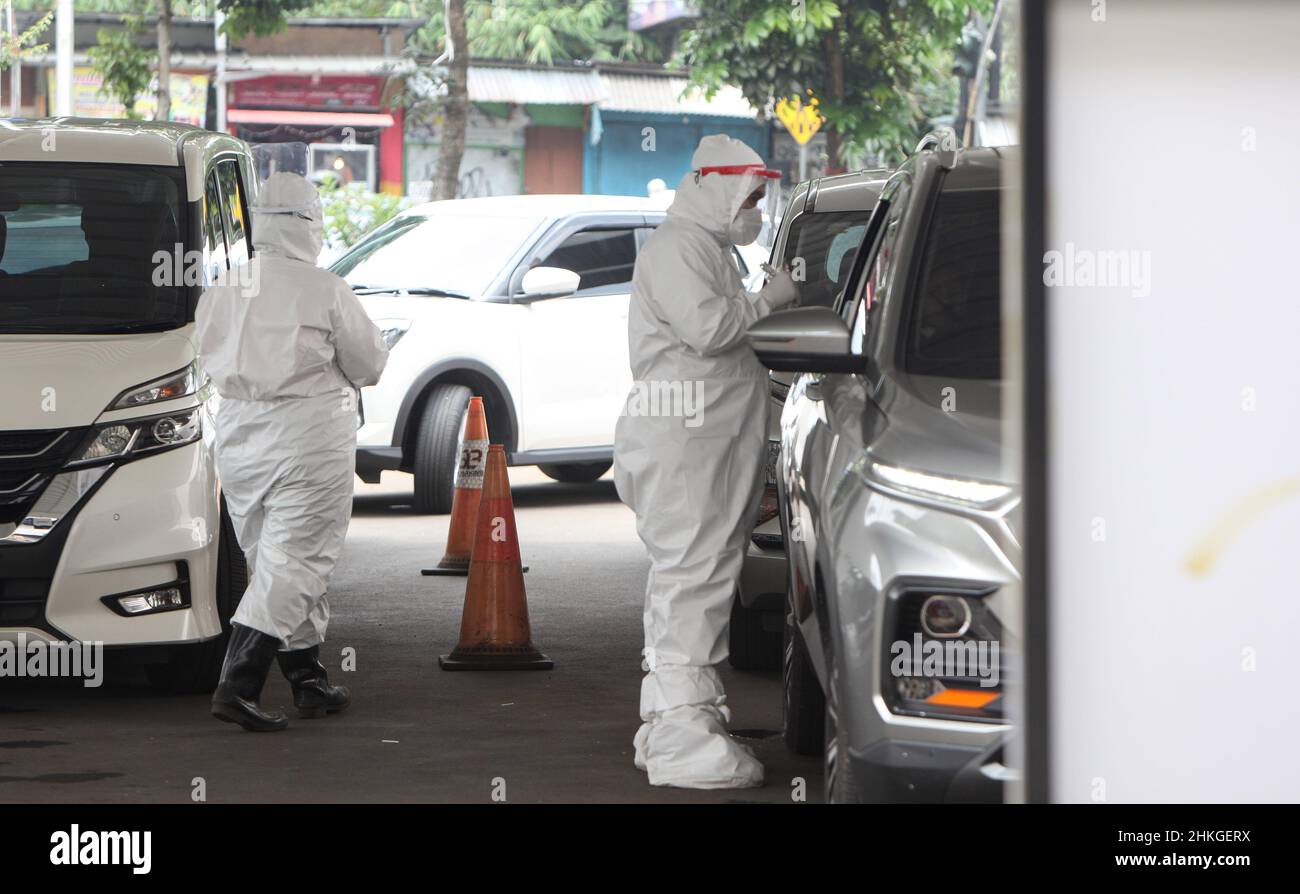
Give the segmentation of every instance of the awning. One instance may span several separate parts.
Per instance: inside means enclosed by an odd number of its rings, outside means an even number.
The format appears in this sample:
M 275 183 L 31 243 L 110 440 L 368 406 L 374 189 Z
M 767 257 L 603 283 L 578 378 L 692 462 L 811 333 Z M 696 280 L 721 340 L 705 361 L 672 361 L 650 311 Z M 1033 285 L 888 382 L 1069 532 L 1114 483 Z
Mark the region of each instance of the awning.
M 227 113 L 227 121 L 234 123 L 283 124 L 340 126 L 385 127 L 394 126 L 395 122 L 391 114 L 383 113 L 304 111 L 228 108 Z
M 590 105 L 606 98 L 606 91 L 596 70 L 569 70 L 560 68 L 536 69 L 501 67 L 470 64 L 468 71 L 467 88 L 470 101 L 477 103 L 499 103 L 553 105 Z

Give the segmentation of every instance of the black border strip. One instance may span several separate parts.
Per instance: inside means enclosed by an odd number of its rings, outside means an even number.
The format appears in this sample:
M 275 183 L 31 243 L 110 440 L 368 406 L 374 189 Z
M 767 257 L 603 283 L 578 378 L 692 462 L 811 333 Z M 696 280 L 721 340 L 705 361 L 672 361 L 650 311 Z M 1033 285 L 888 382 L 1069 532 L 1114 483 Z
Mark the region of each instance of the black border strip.
M 1050 0 L 1029 0 L 1021 5 L 1022 103 L 1021 127 L 1023 168 L 1022 189 L 1022 399 L 1024 510 L 1024 572 L 1025 670 L 1024 674 L 1025 796 L 1029 803 L 1051 802 L 1050 769 L 1049 624 L 1049 520 L 1048 309 L 1041 271 L 1046 242 L 1048 172 L 1047 159 L 1048 106 L 1047 101 L 1047 24 Z

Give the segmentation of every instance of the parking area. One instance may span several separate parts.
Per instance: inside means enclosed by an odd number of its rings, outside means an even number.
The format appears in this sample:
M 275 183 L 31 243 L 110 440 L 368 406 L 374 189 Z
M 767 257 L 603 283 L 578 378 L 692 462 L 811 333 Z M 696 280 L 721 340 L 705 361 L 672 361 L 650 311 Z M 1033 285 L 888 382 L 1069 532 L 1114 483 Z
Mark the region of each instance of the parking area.
M 592 486 L 552 483 L 531 466 L 511 471 L 534 640 L 557 665 L 552 672 L 450 673 L 436 669 L 436 656 L 456 644 L 464 579 L 423 577 L 418 572 L 441 556 L 448 517 L 415 515 L 410 507 L 409 476 L 387 472 L 379 485 L 357 485 L 354 519 L 330 599 L 335 612 L 324 654 L 333 671 L 344 648 L 355 649 L 356 670 L 337 677 L 353 689 L 354 705 L 346 714 L 320 721 L 295 721 L 285 735 L 251 735 L 211 720 L 207 697 L 154 695 L 141 674 L 110 667 L 102 689 L 87 689 L 72 680 L 4 680 L 0 692 L 0 802 L 188 802 L 201 786 L 208 802 L 492 802 L 494 795 L 510 802 L 792 802 L 792 793 L 816 802 L 821 796 L 820 760 L 792 756 L 781 742 L 780 674 L 723 672 L 734 713 L 730 728 L 755 748 L 768 773 L 764 788 L 713 792 L 650 787 L 631 761 L 639 688 L 640 608 L 647 564 L 630 512 L 619 503 L 609 476 Z M 279 674 L 271 674 L 263 704 L 287 707 L 291 692 Z

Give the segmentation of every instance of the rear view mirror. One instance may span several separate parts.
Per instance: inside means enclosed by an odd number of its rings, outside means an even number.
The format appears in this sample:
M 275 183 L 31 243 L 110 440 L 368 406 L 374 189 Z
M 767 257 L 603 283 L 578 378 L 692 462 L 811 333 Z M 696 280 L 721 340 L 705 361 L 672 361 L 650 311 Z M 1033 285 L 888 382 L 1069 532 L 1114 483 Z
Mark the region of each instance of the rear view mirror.
M 564 268 L 540 266 L 529 270 L 524 274 L 521 284 L 525 300 L 538 300 L 548 298 L 566 297 L 574 294 L 578 289 L 580 281 L 579 274 Z
M 848 327 L 834 310 L 824 307 L 807 307 L 775 312 L 754 323 L 748 330 L 749 341 L 762 364 L 774 371 L 835 373 L 862 371 L 865 366 L 864 359 L 850 351 L 850 333 Z

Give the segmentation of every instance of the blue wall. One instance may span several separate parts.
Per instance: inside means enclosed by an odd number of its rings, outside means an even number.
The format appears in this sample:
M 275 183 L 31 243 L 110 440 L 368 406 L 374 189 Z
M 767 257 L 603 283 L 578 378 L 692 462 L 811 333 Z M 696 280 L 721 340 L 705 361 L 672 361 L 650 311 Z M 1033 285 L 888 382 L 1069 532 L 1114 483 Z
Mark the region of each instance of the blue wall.
M 661 115 L 621 112 L 603 112 L 602 117 L 603 132 L 600 144 L 591 146 L 589 130 L 584 136 L 584 193 L 645 196 L 647 181 L 657 177 L 663 179 L 669 189 L 675 189 L 682 176 L 690 169 L 690 159 L 703 135 L 723 133 L 743 141 L 766 159 L 770 149 L 769 126 L 740 119 L 699 116 Z M 655 127 L 655 152 L 642 151 L 644 127 Z

